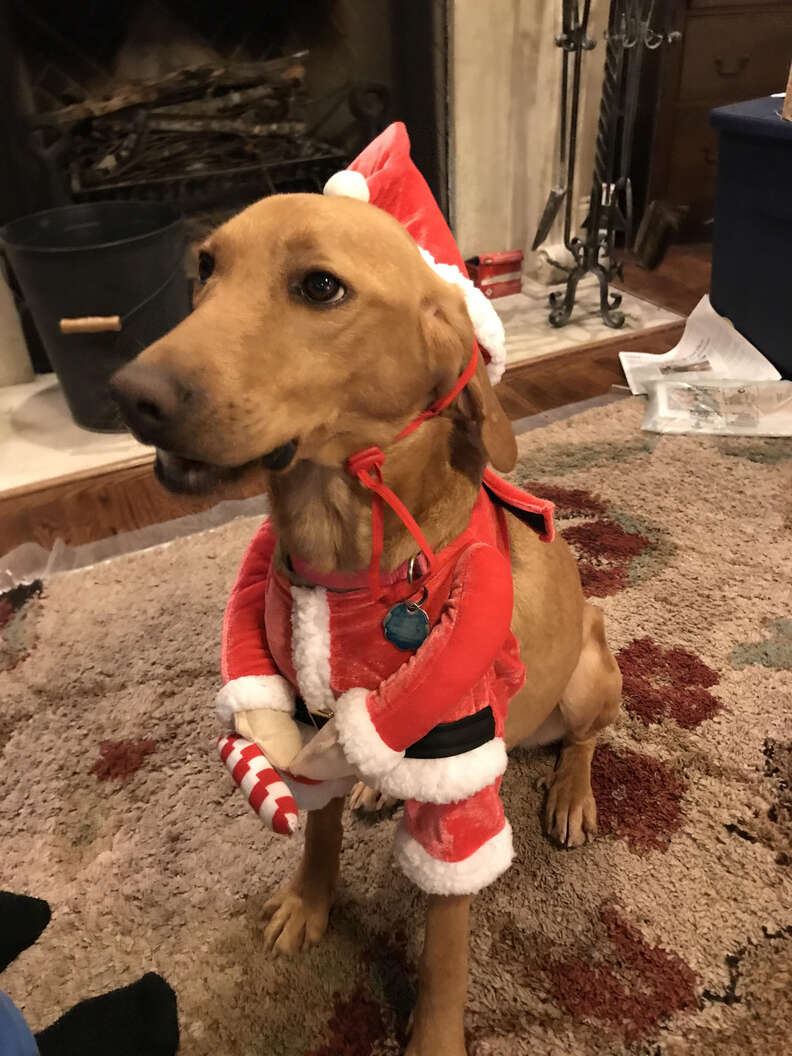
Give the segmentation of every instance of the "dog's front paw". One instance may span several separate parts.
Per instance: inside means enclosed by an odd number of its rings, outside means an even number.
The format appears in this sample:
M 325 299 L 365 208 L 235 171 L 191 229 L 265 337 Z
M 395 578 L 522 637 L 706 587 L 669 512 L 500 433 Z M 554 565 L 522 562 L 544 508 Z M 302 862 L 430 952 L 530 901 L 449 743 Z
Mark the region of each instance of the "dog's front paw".
M 317 893 L 310 896 L 302 892 L 298 885 L 288 885 L 277 892 L 263 906 L 264 917 L 269 920 L 264 936 L 265 948 L 279 955 L 290 956 L 303 952 L 318 944 L 326 931 L 332 898 L 330 893 Z
M 350 794 L 349 803 L 351 809 L 366 813 L 373 813 L 388 809 L 396 804 L 397 800 L 375 789 L 361 781 L 356 784 Z
M 581 773 L 561 768 L 548 778 L 545 784 L 547 791 L 544 820 L 546 833 L 563 847 L 570 849 L 582 846 L 595 836 L 597 831 L 597 811 L 588 773 Z

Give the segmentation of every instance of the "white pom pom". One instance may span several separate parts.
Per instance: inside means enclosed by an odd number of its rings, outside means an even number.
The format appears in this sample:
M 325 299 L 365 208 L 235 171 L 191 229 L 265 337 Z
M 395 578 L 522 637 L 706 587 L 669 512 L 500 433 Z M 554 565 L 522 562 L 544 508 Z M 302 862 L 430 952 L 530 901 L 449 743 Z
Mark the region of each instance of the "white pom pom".
M 365 202 L 370 202 L 370 193 L 366 179 L 362 174 L 353 170 L 346 169 L 338 172 L 331 176 L 324 186 L 323 193 L 328 196 L 353 198 Z

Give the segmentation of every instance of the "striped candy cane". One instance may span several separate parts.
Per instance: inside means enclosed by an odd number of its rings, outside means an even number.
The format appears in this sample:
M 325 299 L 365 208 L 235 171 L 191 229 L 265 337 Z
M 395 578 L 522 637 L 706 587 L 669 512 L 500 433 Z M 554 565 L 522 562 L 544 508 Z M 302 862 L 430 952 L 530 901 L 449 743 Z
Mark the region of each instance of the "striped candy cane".
M 288 788 L 257 745 L 235 733 L 229 733 L 220 737 L 217 745 L 221 757 L 236 784 L 241 788 L 250 806 L 260 819 L 277 833 L 290 836 L 298 827 L 298 813 L 296 804 Z

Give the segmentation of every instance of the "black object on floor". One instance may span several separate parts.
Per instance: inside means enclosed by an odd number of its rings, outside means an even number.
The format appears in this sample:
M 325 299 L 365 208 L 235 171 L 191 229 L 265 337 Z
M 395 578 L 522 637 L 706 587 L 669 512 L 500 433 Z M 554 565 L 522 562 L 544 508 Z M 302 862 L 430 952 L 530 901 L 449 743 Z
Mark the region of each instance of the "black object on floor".
M 107 384 L 113 373 L 182 320 L 189 313 L 189 291 L 184 269 L 185 231 L 179 210 L 173 204 L 137 201 L 109 201 L 59 207 L 13 221 L 0 231 L 0 240 L 76 422 L 86 428 L 101 431 L 125 431 Z M 61 329 L 62 319 L 73 327 L 68 333 Z M 94 320 L 86 330 L 86 317 Z
M 713 240 L 711 302 L 716 311 L 730 320 L 736 328 L 773 363 L 785 378 L 792 378 L 792 299 L 790 295 L 789 247 L 792 240 L 792 123 L 780 117 L 783 99 L 767 97 L 713 109 L 710 122 L 719 132 L 718 173 Z
M 42 1056 L 174 1056 L 179 1047 L 179 1031 L 176 995 L 166 981 L 156 973 L 148 973 L 133 984 L 81 1002 L 45 1030 L 35 1036 Z
M 0 919 L 2 923 L 0 930 L 0 973 L 4 970 L 20 953 L 34 944 L 47 926 L 51 918 L 50 907 L 45 900 L 4 891 L 0 891 Z

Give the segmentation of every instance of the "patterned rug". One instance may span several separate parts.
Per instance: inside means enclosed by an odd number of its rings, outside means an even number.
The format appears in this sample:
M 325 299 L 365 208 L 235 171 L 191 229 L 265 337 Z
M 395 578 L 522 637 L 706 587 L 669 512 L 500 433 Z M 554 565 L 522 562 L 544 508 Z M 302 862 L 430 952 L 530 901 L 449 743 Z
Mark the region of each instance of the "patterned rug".
M 602 835 L 585 849 L 562 853 L 540 831 L 538 781 L 554 762 L 551 750 L 514 755 L 505 779 L 503 796 L 515 831 L 517 862 L 474 906 L 468 1031 L 471 1056 L 535 1053 L 569 1056 L 738 1056 L 792 1052 L 792 653 L 789 441 L 650 436 L 639 432 L 643 403 L 626 399 L 522 436 L 517 480 L 557 501 L 559 529 L 578 551 L 587 592 L 601 605 L 625 678 L 624 721 L 604 736 L 593 766 Z M 214 696 L 221 612 L 241 553 L 255 526 L 250 519 L 15 590 L 1 601 L 2 655 L 0 662 L 0 886 L 48 898 L 54 919 L 36 946 L 13 964 L 0 981 L 37 1029 L 78 1000 L 157 969 L 178 992 L 185 1056 L 384 1056 L 399 1053 L 411 1005 L 420 937 L 421 898 L 392 867 L 389 856 L 397 815 L 373 823 L 347 816 L 339 897 L 324 945 L 297 962 L 274 961 L 261 949 L 261 905 L 294 868 L 300 844 L 264 832 L 214 757 Z

